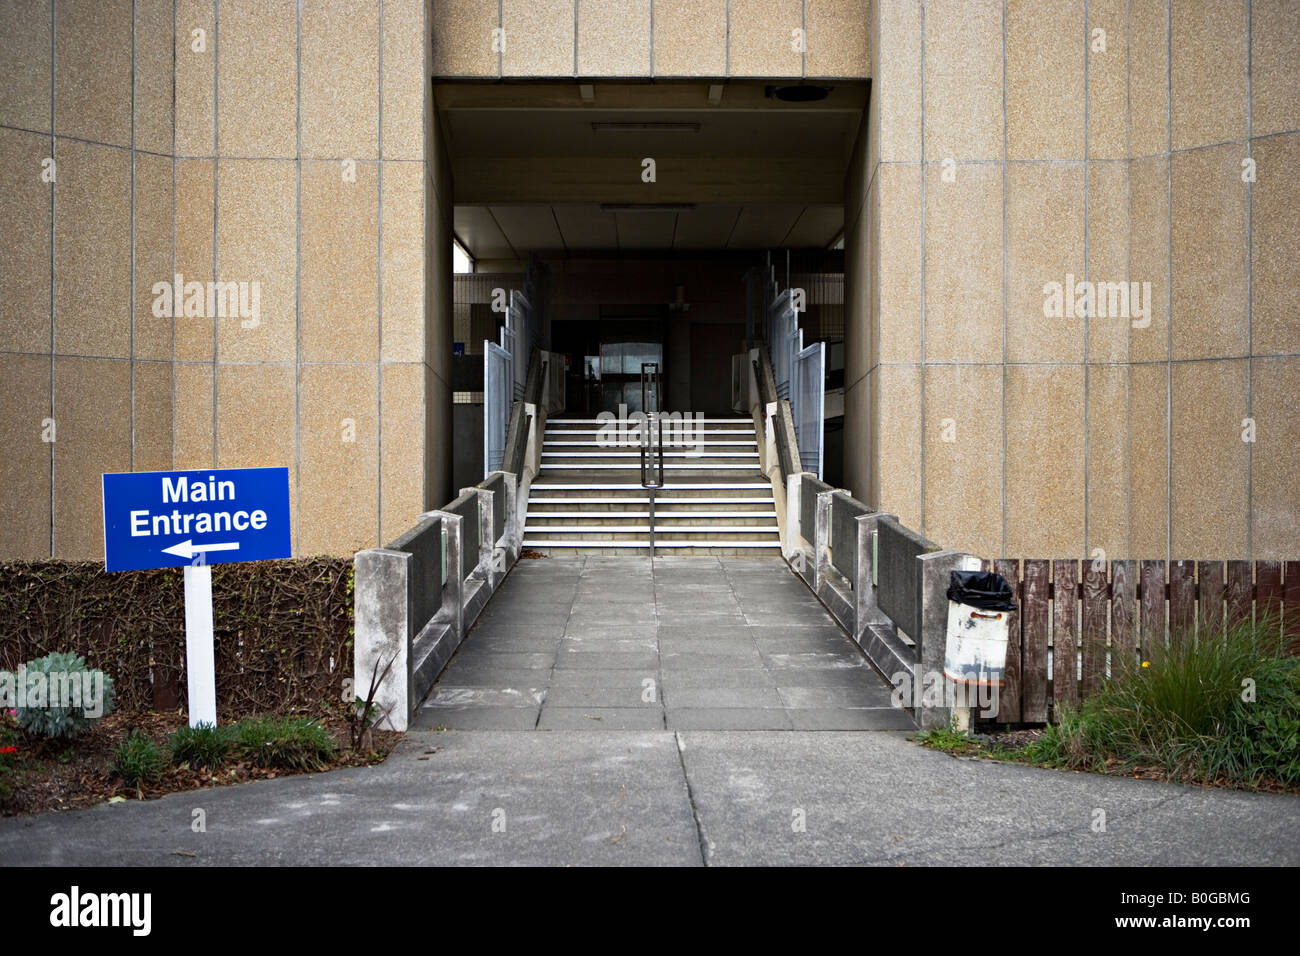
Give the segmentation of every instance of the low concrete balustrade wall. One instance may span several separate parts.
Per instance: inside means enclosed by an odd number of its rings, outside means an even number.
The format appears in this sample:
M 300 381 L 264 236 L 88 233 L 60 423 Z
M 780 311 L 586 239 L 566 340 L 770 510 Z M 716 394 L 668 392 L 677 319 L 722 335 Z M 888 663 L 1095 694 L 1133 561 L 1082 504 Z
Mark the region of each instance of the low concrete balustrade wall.
M 798 500 L 788 509 L 788 540 L 809 545 L 786 553 L 791 565 L 877 667 L 897 687 L 904 705 L 923 729 L 946 725 L 953 713 L 943 674 L 948 612 L 947 590 L 952 570 L 979 570 L 980 560 L 961 551 L 945 550 L 897 521 L 897 515 L 878 513 L 842 489 L 835 489 L 806 472 L 790 482 L 792 496 L 797 490 Z
M 377 727 L 406 731 L 415 712 L 495 590 L 518 558 L 521 538 L 517 517 L 515 475 L 496 471 L 476 487 L 465 489 L 447 507 L 421 515 L 416 525 L 386 547 L 357 552 L 354 564 L 354 679 L 356 695 L 364 700 L 376 681 Z

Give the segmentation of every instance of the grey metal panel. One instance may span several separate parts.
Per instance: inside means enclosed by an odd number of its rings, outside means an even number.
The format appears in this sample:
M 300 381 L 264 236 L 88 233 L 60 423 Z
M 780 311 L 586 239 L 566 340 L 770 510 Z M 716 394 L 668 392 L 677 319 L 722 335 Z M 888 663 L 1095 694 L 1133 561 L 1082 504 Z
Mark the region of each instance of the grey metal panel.
M 832 497 L 831 516 L 830 515 L 832 564 L 856 587 L 857 561 L 857 517 L 871 513 L 873 509 L 846 495 L 838 494 Z
M 535 322 L 533 309 L 527 297 L 519 290 L 510 290 L 506 326 L 502 331 L 503 344 L 510 352 L 513 358 L 513 371 L 514 385 L 512 397 L 517 400 L 524 398 L 530 361 L 535 340 Z
M 526 462 L 527 444 L 530 430 L 532 426 L 532 417 L 524 412 L 524 403 L 516 403 L 511 413 L 509 429 L 507 435 L 506 453 L 503 457 L 502 470 L 520 477 Z
M 916 556 L 940 549 L 934 543 L 890 518 L 882 518 L 878 524 L 878 605 L 915 642 L 920 640 L 922 602 L 920 572 Z
M 433 517 L 420 520 L 414 527 L 404 533 L 389 545 L 389 549 L 409 553 L 411 557 L 412 621 L 412 633 L 418 633 L 434 616 L 440 608 L 443 585 L 442 563 L 443 559 L 442 528 L 440 519 Z
M 507 350 L 488 341 L 484 342 L 484 476 L 502 469 L 512 402 L 512 384 L 511 355 Z
M 479 485 L 485 490 L 492 492 L 493 535 L 498 539 L 505 534 L 506 524 L 507 491 L 504 473 L 497 472 Z M 490 544 L 495 547 L 495 540 Z
M 820 478 L 823 474 L 824 417 L 826 352 L 824 342 L 818 342 L 795 354 L 792 361 L 792 385 L 790 392 L 793 419 L 802 469 L 814 473 Z M 798 337 L 802 341 L 802 331 Z
M 816 524 L 816 517 L 817 495 L 835 489 L 821 480 L 804 475 L 801 481 L 799 497 L 800 517 L 800 533 L 810 544 L 813 540 L 812 532 Z
M 477 567 L 481 543 L 481 531 L 478 494 L 463 494 L 446 507 L 444 510 L 462 517 L 462 537 L 463 573 L 467 576 Z

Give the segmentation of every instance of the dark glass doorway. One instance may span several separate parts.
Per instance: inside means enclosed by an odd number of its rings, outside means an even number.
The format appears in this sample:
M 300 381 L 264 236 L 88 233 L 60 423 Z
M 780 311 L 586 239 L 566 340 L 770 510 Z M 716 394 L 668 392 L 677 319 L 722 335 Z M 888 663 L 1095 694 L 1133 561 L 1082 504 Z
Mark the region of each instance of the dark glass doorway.
M 603 318 L 598 320 L 552 320 L 552 349 L 567 355 L 566 392 L 567 406 L 571 414 L 592 417 L 603 411 L 618 413 L 620 404 L 626 404 L 628 413 L 641 410 L 641 367 L 643 363 L 658 363 L 662 375 L 665 367 L 664 319 Z
M 642 364 L 647 363 L 656 363 L 662 373 L 663 367 L 663 347 L 661 343 L 641 342 L 603 342 L 600 347 L 600 376 L 601 410 L 617 413 L 624 404 L 627 412 L 644 411 L 642 389 Z

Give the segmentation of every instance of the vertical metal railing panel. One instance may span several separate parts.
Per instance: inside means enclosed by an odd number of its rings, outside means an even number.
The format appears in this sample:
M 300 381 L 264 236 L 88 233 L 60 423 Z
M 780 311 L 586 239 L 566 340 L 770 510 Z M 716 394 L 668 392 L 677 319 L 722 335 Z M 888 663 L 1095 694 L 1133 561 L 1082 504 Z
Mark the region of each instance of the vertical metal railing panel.
M 826 417 L 826 342 L 817 342 L 800 351 L 794 361 L 794 386 L 791 390 L 790 410 L 794 417 L 795 440 L 799 443 L 799 458 L 804 470 L 813 472 L 819 479 L 822 475 L 822 460 L 824 428 Z
M 793 307 L 790 289 L 778 295 L 770 307 L 767 340 L 778 396 L 787 400 L 790 396 L 793 350 L 798 334 L 796 314 Z
M 512 381 L 511 354 L 508 350 L 489 341 L 484 343 L 484 478 L 494 471 L 503 470 L 506 438 L 512 401 Z
M 771 362 L 777 397 L 789 401 L 802 468 L 819 476 L 823 475 L 824 441 L 826 350 L 824 340 L 805 348 L 792 288 L 781 289 L 769 254 L 762 277 L 766 290 L 766 306 L 763 316 L 763 334 Z M 816 291 L 818 298 L 826 298 L 820 285 Z M 804 288 L 804 302 L 808 299 L 809 290 Z
M 507 326 L 510 330 L 512 342 L 507 347 L 515 360 L 513 364 L 514 399 L 523 399 L 526 384 L 527 366 L 532 346 L 535 342 L 535 331 L 531 305 L 525 295 L 517 290 L 511 290 L 507 315 Z

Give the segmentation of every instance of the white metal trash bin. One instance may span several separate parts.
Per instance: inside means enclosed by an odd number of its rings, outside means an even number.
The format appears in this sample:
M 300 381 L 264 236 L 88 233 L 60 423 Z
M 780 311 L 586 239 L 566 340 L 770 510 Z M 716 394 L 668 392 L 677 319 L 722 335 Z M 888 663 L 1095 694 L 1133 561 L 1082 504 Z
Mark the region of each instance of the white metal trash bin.
M 955 683 L 970 686 L 1002 686 L 1004 682 L 1010 615 L 1015 609 L 1010 585 L 997 573 L 973 571 L 953 571 L 947 595 L 949 600 L 944 669 L 945 677 Z

